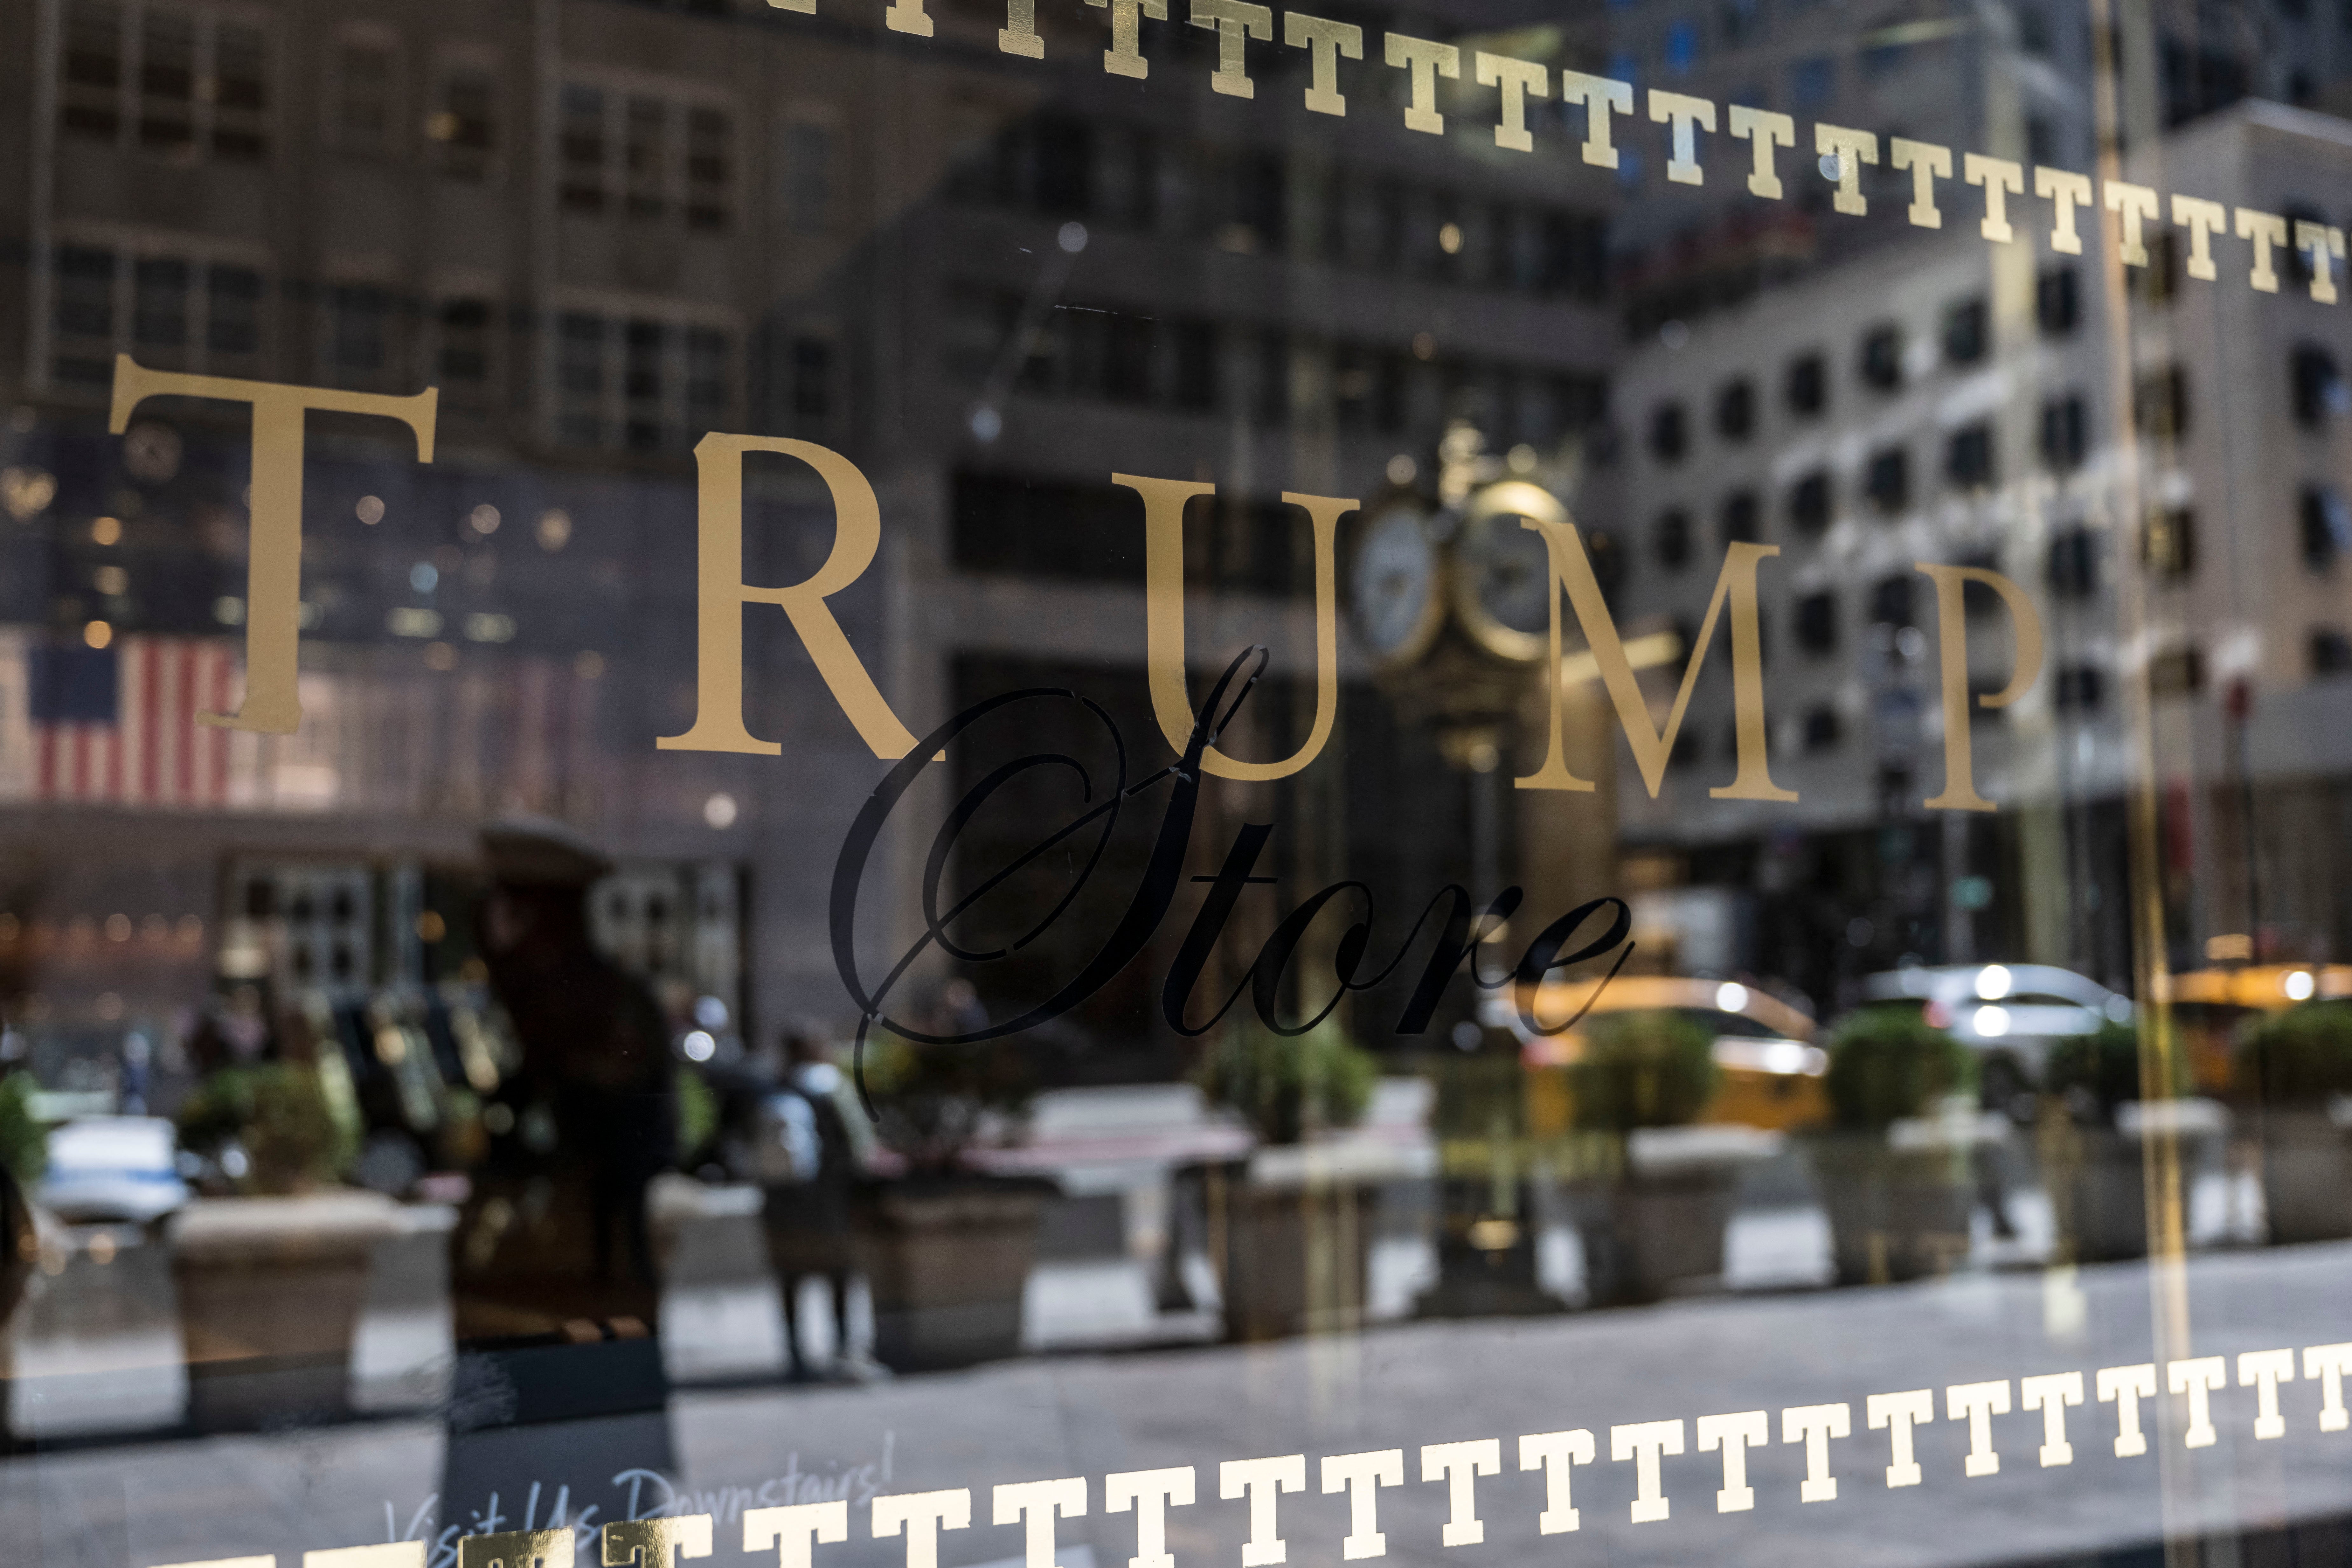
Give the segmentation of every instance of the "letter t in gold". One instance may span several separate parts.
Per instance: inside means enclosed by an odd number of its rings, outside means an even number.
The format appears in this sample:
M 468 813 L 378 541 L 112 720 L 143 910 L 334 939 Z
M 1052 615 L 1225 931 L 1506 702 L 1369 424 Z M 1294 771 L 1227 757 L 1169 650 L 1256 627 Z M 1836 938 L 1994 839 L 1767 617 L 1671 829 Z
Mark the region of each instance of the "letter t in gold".
M 311 410 L 331 410 L 400 419 L 415 432 L 420 462 L 433 461 L 438 388 L 400 396 L 149 370 L 118 354 L 109 430 L 121 435 L 139 404 L 153 395 L 182 395 L 244 402 L 252 405 L 249 547 L 245 696 L 236 714 L 198 713 L 198 723 L 269 733 L 292 733 L 299 728 L 298 659 L 305 415 Z

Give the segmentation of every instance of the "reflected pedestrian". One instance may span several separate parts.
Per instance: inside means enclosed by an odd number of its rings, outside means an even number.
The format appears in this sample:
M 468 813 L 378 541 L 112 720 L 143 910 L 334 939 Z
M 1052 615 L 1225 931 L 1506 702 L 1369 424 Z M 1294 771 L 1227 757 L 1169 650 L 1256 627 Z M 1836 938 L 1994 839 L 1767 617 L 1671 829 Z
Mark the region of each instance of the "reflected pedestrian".
M 856 1165 L 848 1124 L 838 1100 L 845 1081 L 822 1036 L 804 1027 L 785 1033 L 783 1079 L 763 1105 L 758 1168 L 764 1191 L 763 1226 L 781 1295 L 789 1376 L 798 1382 L 819 1376 L 799 1332 L 802 1284 L 812 1277 L 824 1279 L 830 1295 L 834 1352 L 827 1371 L 856 1376 L 863 1366 L 851 1353 L 847 1312 L 851 1255 L 851 1198 Z

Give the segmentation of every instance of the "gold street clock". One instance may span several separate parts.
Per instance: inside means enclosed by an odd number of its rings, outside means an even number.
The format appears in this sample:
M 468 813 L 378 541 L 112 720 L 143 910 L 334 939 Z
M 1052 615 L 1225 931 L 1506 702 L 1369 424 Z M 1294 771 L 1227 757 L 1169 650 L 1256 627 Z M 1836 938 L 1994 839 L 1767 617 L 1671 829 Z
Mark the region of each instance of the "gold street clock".
M 1548 489 L 1524 479 L 1508 479 L 1487 484 L 1469 496 L 1454 545 L 1453 599 L 1456 614 L 1471 637 L 1485 650 L 1513 664 L 1536 664 L 1545 657 L 1549 646 L 1551 582 L 1547 547 L 1541 533 L 1526 524 L 1529 520 L 1563 524 L 1570 521 L 1566 509 Z

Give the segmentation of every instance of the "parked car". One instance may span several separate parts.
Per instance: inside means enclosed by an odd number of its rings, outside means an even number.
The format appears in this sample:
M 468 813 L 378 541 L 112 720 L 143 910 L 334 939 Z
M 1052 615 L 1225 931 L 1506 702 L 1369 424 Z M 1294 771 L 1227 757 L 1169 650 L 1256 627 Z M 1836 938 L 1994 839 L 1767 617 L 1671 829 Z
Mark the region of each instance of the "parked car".
M 2059 1040 L 2095 1034 L 2104 1022 L 2130 1023 L 2135 1016 L 2131 1000 L 2079 973 L 2052 965 L 1989 963 L 1913 967 L 1871 975 L 1864 983 L 1864 1000 L 1875 1004 L 1918 1003 L 1930 1022 L 1979 1056 L 1981 1102 L 2026 1121 L 2033 1113 L 2032 1096 L 2040 1087 L 2051 1048 Z
M 1520 1043 L 1522 1062 L 1531 1068 L 1563 1067 L 1580 1060 L 1586 1046 L 1581 1026 L 1600 1014 L 1656 1010 L 1671 1011 L 1701 1025 L 1715 1036 L 1713 1057 L 1718 1071 L 1717 1089 L 1696 1120 L 1704 1123 L 1740 1123 L 1780 1131 L 1810 1124 L 1827 1115 L 1820 1080 L 1829 1063 L 1826 1053 L 1811 1043 L 1816 1025 L 1805 1013 L 1759 987 L 1735 981 L 1658 975 L 1621 975 L 1612 980 L 1545 984 L 1539 990 L 1534 1009 L 1539 1021 L 1564 1018 L 1591 1005 L 1579 1027 L 1550 1036 L 1529 1032 L 1508 996 L 1490 997 L 1483 1006 L 1482 1023 L 1509 1029 Z
M 47 1167 L 36 1194 L 40 1204 L 68 1223 L 151 1223 L 185 1205 L 191 1194 L 176 1166 L 176 1131 L 171 1120 L 149 1117 L 89 1116 L 64 1122 L 49 1133 Z

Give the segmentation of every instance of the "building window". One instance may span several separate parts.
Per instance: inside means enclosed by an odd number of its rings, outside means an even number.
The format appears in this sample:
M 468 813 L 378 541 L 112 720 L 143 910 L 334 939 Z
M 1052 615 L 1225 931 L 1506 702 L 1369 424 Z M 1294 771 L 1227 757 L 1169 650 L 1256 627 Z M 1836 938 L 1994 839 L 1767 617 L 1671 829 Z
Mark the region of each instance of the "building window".
M 2186 371 L 2177 364 L 2142 374 L 2135 387 L 2135 419 L 2140 431 L 2153 439 L 2176 441 L 2186 436 L 2189 428 L 2189 401 Z
M 829 126 L 807 121 L 794 121 L 783 128 L 783 208 L 790 226 L 796 233 L 815 234 L 826 232 L 833 223 L 834 137 Z
M 1814 706 L 1806 712 L 1803 722 L 1803 750 L 1809 753 L 1819 753 L 1834 750 L 1843 739 L 1843 724 L 1838 712 L 1833 707 L 1824 704 Z
M 1173 331 L 1176 405 L 1186 412 L 1213 412 L 1219 405 L 1219 363 L 1217 330 L 1212 322 L 1179 321 Z M 1391 431 L 1401 428 L 1404 422 L 1405 367 L 1392 357 L 1384 358 L 1374 385 L 1375 417 L 1380 428 Z
M 2342 629 L 2332 627 L 2316 627 L 2310 634 L 2308 643 L 2309 668 L 2313 678 L 2327 678 L 2352 674 L 2352 637 Z
M 1909 505 L 1911 492 L 1907 448 L 1897 446 L 1880 450 L 1868 459 L 1865 473 L 1865 493 L 1874 508 L 1882 513 L 1890 515 L 1901 512 Z
M 2056 673 L 2053 696 L 2056 708 L 2062 712 L 2081 714 L 2097 711 L 2103 704 L 2105 693 L 2105 671 L 2095 665 L 2076 663 L 2061 666 Z
M 1677 464 L 1685 455 L 1687 447 L 1686 415 L 1683 405 L 1677 401 L 1659 404 L 1653 411 L 1650 420 L 1648 444 L 1653 456 L 1662 464 Z
M 2079 288 L 2076 272 L 2071 266 L 2060 266 L 2042 271 L 2036 279 L 2035 304 L 2037 326 L 2042 334 L 2054 337 L 2069 335 L 2076 330 L 2080 320 Z
M 1862 342 L 1858 362 L 1859 374 L 1864 384 L 1883 393 L 1897 390 L 1903 383 L 1903 342 L 1900 329 L 1891 324 L 1882 324 L 1866 333 Z
M 2167 303 L 2177 295 L 2181 271 L 2181 258 L 2178 234 L 2168 229 L 2147 235 L 2144 241 L 2149 258 L 2147 266 L 2129 271 L 2129 284 L 2144 301 L 2154 306 Z
M 566 83 L 561 100 L 559 201 L 565 209 L 584 216 L 603 216 L 616 210 L 631 220 L 647 223 L 677 222 L 690 230 L 723 230 L 731 220 L 732 120 L 724 109 L 646 92 L 615 93 L 589 83 Z
M 426 122 L 427 138 L 437 145 L 440 172 L 450 179 L 475 184 L 490 178 L 496 149 L 496 81 L 492 70 L 484 65 L 462 64 L 446 68 L 439 79 L 436 105 Z M 568 136 L 571 127 L 567 119 L 563 133 Z
M 388 334 L 392 300 L 385 289 L 369 286 L 338 286 L 329 289 L 328 359 L 338 382 L 347 384 L 368 382 L 390 367 Z
M 1798 599 L 1794 607 L 1794 635 L 1797 646 L 1804 652 L 1818 657 L 1832 654 L 1838 647 L 1838 602 L 1834 593 L 1825 590 L 1807 595 Z
M 687 113 L 687 226 L 693 230 L 723 231 L 730 220 L 732 177 L 731 119 L 726 112 L 711 108 L 693 108 Z
M 439 342 L 436 362 L 437 377 L 457 395 L 487 392 L 492 368 L 493 311 L 488 300 L 472 298 L 444 300 L 438 310 Z
M 574 83 L 564 86 L 561 100 L 559 200 L 564 208 L 585 215 L 602 214 L 605 201 L 605 95 L 594 87 Z
M 1676 507 L 1661 514 L 1655 526 L 1654 536 L 1654 550 L 1659 564 L 1669 572 L 1678 572 L 1687 564 L 1691 557 L 1693 545 L 1690 518 L 1686 510 Z
M 397 113 L 394 47 L 375 38 L 347 37 L 341 42 L 335 59 L 336 87 L 333 128 L 337 147 L 348 156 L 379 157 L 392 151 Z
M 798 337 L 791 344 L 790 384 L 791 408 L 795 421 L 805 426 L 822 426 L 831 415 L 833 402 L 832 377 L 833 354 L 831 346 L 824 338 Z
M 1826 529 L 1831 520 L 1832 502 L 1830 476 L 1826 468 L 1816 468 L 1800 478 L 1790 492 L 1789 513 L 1791 525 L 1802 533 L 1817 535 Z
M 249 268 L 215 264 L 207 268 L 205 343 L 210 354 L 226 358 L 256 355 L 260 349 L 263 284 L 260 273 Z
M 267 155 L 267 40 L 257 28 L 204 9 L 161 5 L 123 6 L 108 0 L 75 0 L 67 15 L 60 64 L 59 125 L 68 135 L 132 146 L 177 161 L 256 162 Z
M 689 327 L 685 335 L 686 372 L 686 438 L 695 438 L 694 434 L 724 427 L 730 401 L 729 394 L 730 364 L 729 342 L 724 333 L 706 327 Z
M 2293 412 L 2296 422 L 2306 428 L 2318 428 L 2329 414 L 2344 411 L 2347 402 L 2346 389 L 2334 354 L 2317 343 L 2298 343 L 2290 354 L 2290 384 Z
M 2154 511 L 2148 518 L 2145 539 L 2145 558 L 2150 572 L 2159 578 L 2178 582 L 2189 576 L 2194 571 L 2196 557 L 2196 517 L 2192 509 L 2182 507 Z
M 558 439 L 566 446 L 591 447 L 603 445 L 606 322 L 597 316 L 568 311 L 558 320 Z
M 104 387 L 112 377 L 111 357 L 117 349 L 115 293 L 116 255 L 112 250 L 66 245 L 56 253 L 52 317 L 58 346 L 52 374 L 60 384 Z
M 1746 441 L 1753 432 L 1755 420 L 1755 395 L 1752 382 L 1742 376 L 1727 384 L 1718 390 L 1714 418 L 1717 434 L 1727 441 Z
M 1983 297 L 1976 297 L 1951 304 L 1945 313 L 1942 336 L 1943 353 L 1948 363 L 1969 366 L 1983 360 L 1989 349 L 1988 306 Z
M 1872 586 L 1869 620 L 1874 625 L 1900 626 L 1915 625 L 1915 595 L 1919 577 L 1914 574 L 1903 573 L 1884 576 Z
M 2047 577 L 2050 591 L 2054 598 L 2072 600 L 2088 599 L 2098 587 L 2098 554 L 2096 535 L 2087 528 L 2077 526 L 2057 531 L 2051 538 L 2048 549 Z
M 2352 550 L 2352 510 L 2348 511 L 2342 493 L 2331 485 L 2307 484 L 2303 488 L 2300 500 L 2300 540 L 2303 560 L 2313 571 L 2328 571 L 2338 558 Z
M 262 279 L 252 268 L 169 256 L 124 257 L 108 247 L 68 245 L 56 250 L 51 320 L 56 341 L 49 373 L 63 385 L 100 388 L 111 384 L 113 355 L 129 352 L 162 367 L 248 371 L 260 345 Z
M 2203 689 L 2205 673 L 2200 649 L 2189 645 L 2180 645 L 2157 652 L 2148 661 L 2147 679 L 2151 694 L 2158 698 L 2192 696 Z
M 1980 420 L 1953 431 L 1948 438 L 1945 467 L 1948 480 L 1956 487 L 1971 489 L 1989 488 L 1998 480 L 1993 430 L 1989 421 Z
M 2042 406 L 2040 424 L 2040 447 L 2044 464 L 2054 473 L 2070 473 L 2082 467 L 2087 452 L 2087 419 L 2084 399 L 2077 394 L 2047 400 Z
M 1757 497 L 1753 491 L 1738 490 L 1727 497 L 1722 505 L 1720 518 L 1722 537 L 1725 544 L 1759 542 L 1761 537 L 1760 510 Z
M 1828 404 L 1827 363 L 1824 355 L 1817 352 L 1799 355 L 1789 363 L 1786 372 L 1784 392 L 1787 405 L 1792 414 L 1804 417 L 1817 416 L 1825 411 Z
M 558 320 L 556 411 L 558 438 L 564 446 L 616 447 L 632 452 L 683 450 L 701 433 L 726 425 L 732 404 L 733 334 L 719 327 L 691 324 L 649 313 L 613 321 L 586 311 L 566 311 Z

